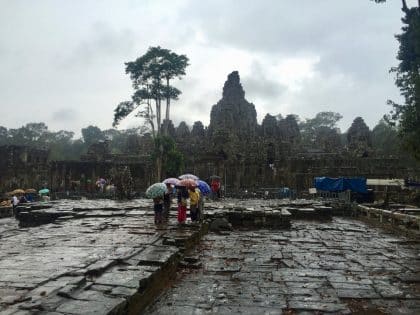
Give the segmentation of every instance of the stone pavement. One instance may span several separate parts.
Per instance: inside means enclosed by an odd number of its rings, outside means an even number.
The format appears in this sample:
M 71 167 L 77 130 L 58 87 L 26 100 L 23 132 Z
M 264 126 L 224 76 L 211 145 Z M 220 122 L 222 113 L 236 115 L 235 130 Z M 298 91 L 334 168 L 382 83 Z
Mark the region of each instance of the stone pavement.
M 152 204 L 147 199 L 121 203 L 109 200 L 71 201 L 55 202 L 48 211 L 77 212 L 77 216 L 64 216 L 51 223 L 28 228 L 19 228 L 14 218 L 0 219 L 0 314 L 124 314 L 131 310 L 141 309 L 152 300 L 162 285 L 166 283 L 171 274 L 164 274 L 168 271 L 175 275 L 180 249 L 197 234 L 198 226 L 188 225 L 179 229 L 175 224 L 176 219 L 172 216 L 170 224 L 157 228 L 154 224 Z
M 178 274 L 178 278 L 170 290 L 166 291 L 145 313 L 150 314 L 321 314 L 325 313 L 342 314 L 420 314 L 420 242 L 389 234 L 356 220 L 335 217 L 331 222 L 303 221 L 293 221 L 291 229 L 274 231 L 270 230 L 246 230 L 220 234 L 208 234 L 187 260 L 186 268 Z

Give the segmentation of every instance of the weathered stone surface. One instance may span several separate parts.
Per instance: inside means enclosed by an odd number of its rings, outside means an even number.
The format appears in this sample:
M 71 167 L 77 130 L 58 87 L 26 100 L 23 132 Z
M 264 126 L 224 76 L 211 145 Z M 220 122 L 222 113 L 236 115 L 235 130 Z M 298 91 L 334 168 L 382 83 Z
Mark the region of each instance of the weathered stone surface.
M 382 231 L 355 220 L 335 218 L 330 222 L 320 222 L 302 221 L 292 222 L 292 229 L 278 230 L 232 231 L 229 236 L 214 234 L 207 234 L 193 255 L 199 255 L 204 267 L 198 270 L 183 270 L 179 277 L 179 281 L 148 309 L 147 314 L 175 313 L 182 311 L 193 314 L 242 312 L 244 314 L 330 314 L 349 314 L 353 312 L 372 313 L 385 311 L 389 314 L 414 313 L 419 309 L 420 298 L 416 292 L 419 288 L 416 282 L 404 276 L 413 276 L 411 270 L 420 250 L 419 244 L 407 243 L 404 237 L 391 238 Z M 406 260 L 401 257 L 412 257 Z M 395 246 L 397 240 L 400 245 Z M 206 307 L 202 306 L 205 301 Z
M 182 237 L 182 245 L 198 238 L 200 226 L 177 228 L 174 215 L 166 226 L 157 228 L 153 221 L 153 213 L 150 200 L 138 200 L 122 203 L 106 200 L 85 200 L 71 201 L 67 200 L 52 203 L 51 213 L 68 213 L 69 209 L 78 208 L 77 214 L 88 213 L 89 215 L 75 215 L 51 224 L 45 224 L 25 229 L 19 228 L 16 219 L 0 219 L 0 236 L 2 240 L 0 244 L 0 313 L 22 313 L 42 310 L 43 313 L 74 314 L 106 314 L 111 312 L 125 314 L 127 303 L 138 313 L 164 286 L 177 264 L 179 249 L 173 246 L 161 245 L 164 237 L 177 239 Z

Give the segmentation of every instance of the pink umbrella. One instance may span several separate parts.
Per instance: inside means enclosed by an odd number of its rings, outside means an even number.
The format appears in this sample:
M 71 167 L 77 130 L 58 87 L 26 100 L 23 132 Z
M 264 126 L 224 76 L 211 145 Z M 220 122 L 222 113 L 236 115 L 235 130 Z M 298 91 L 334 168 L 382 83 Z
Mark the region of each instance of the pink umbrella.
M 183 179 L 179 182 L 179 186 L 185 186 L 187 188 L 193 188 L 197 187 L 198 184 L 196 180 L 192 179 Z
M 179 184 L 180 180 L 176 178 L 168 178 L 163 181 L 164 184 L 168 184 L 175 185 L 175 186 Z
M 184 174 L 180 176 L 179 175 L 179 179 L 183 180 L 186 179 L 191 179 L 197 181 L 199 178 L 196 176 L 192 174 Z

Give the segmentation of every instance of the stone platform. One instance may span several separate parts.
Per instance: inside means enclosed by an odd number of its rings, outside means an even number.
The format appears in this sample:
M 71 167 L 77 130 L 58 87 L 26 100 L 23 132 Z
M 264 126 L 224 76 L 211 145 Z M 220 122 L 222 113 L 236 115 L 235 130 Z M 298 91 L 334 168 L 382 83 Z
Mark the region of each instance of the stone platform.
M 329 220 L 332 218 L 334 211 L 333 207 L 327 206 L 318 201 L 300 199 L 296 200 L 282 199 L 258 199 L 236 200 L 225 199 L 227 200 L 211 202 L 206 208 L 206 216 L 211 219 L 218 217 L 222 217 L 227 218 L 230 223 L 234 226 L 240 227 L 269 228 L 279 228 L 290 227 L 291 220 L 304 219 Z
M 403 237 L 387 234 L 362 222 L 346 218 L 334 218 L 331 222 L 293 221 L 291 229 L 275 231 L 263 229 L 234 231 L 227 235 L 207 234 L 192 255 L 197 260 L 190 269 L 185 264 L 185 269 L 178 274 L 177 281 L 158 301 L 147 310 L 146 314 L 321 314 L 420 314 L 420 242 Z
M 244 230 L 217 234 L 208 234 L 195 254 L 184 256 L 191 251 L 207 231 L 207 225 L 189 224 L 178 227 L 174 208 L 167 225 L 154 226 L 151 201 L 138 199 L 128 202 L 118 202 L 107 200 L 64 200 L 50 203 L 48 209 L 28 209 L 20 212 L 26 227 L 20 227 L 14 218 L 0 219 L 0 314 L 24 315 L 29 314 L 138 314 L 172 283 L 178 267 L 187 268 L 179 275 L 187 279 L 187 291 L 168 291 L 168 304 L 159 301 L 150 311 L 162 314 L 189 314 L 206 313 L 221 314 L 244 311 L 249 307 L 248 314 L 290 312 L 329 312 L 345 313 L 352 309 L 352 301 L 360 302 L 360 292 L 373 295 L 362 295 L 366 307 L 377 307 L 381 302 L 394 311 L 398 307 L 408 311 L 419 311 L 419 243 L 400 237 L 392 237 L 363 223 L 345 219 L 333 219 L 317 221 L 292 220 L 288 208 L 308 209 L 318 205 L 298 201 L 286 203 L 270 200 L 229 200 L 207 203 L 205 217 L 209 220 L 226 216 Z M 175 288 L 183 288 L 183 282 L 178 282 Z M 326 218 L 330 211 L 323 208 Z M 186 299 L 197 295 L 198 299 Z
M 67 213 L 63 216 L 54 215 L 54 222 L 20 229 L 15 218 L 0 219 L 0 314 L 137 314 L 156 297 L 175 274 L 180 259 L 184 250 L 192 247 L 200 238 L 205 226 L 191 224 L 177 226 L 174 212 L 168 225 L 155 226 L 151 202 L 146 200 L 121 203 L 95 200 L 96 201 L 64 201 L 53 203 L 51 208 L 44 211 L 51 213 Z

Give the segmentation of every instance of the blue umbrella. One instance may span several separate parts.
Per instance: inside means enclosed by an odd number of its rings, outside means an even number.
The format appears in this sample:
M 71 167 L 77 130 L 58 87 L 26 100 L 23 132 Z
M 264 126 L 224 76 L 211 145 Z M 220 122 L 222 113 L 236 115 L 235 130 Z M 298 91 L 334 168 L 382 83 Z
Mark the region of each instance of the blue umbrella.
M 199 180 L 198 181 L 198 185 L 197 185 L 199 189 L 203 195 L 207 195 L 211 192 L 211 188 L 210 187 L 205 181 Z

